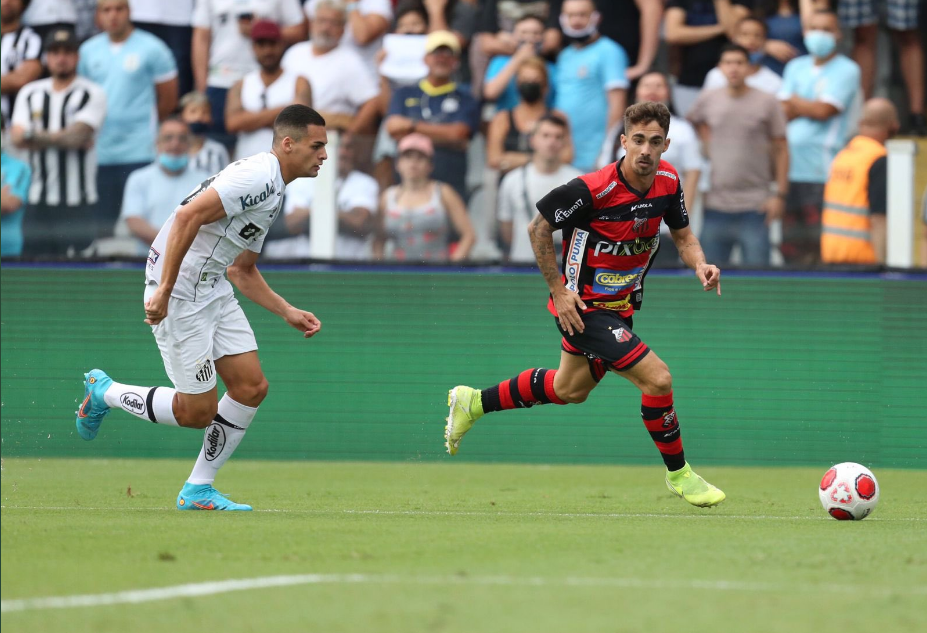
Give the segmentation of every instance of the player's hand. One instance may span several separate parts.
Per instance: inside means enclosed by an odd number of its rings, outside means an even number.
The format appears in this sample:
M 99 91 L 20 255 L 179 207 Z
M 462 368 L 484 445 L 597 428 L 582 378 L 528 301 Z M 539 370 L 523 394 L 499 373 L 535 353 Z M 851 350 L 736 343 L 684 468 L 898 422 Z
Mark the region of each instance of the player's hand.
M 145 323 L 153 326 L 158 324 L 167 316 L 170 293 L 159 287 L 145 303 L 145 314 L 146 316 Z
M 287 323 L 299 331 L 303 332 L 304 338 L 309 338 L 315 335 L 321 329 L 321 323 L 313 313 L 301 310 L 294 307 L 289 307 L 283 316 Z
M 774 221 L 782 219 L 785 213 L 785 202 L 780 196 L 775 196 L 767 199 L 762 206 L 761 210 L 766 214 L 765 223 L 767 226 Z
M 717 266 L 705 263 L 700 263 L 696 269 L 696 275 L 702 284 L 705 291 L 709 291 L 713 289 L 717 289 L 717 295 L 721 296 L 720 278 L 721 272 Z
M 584 324 L 581 315 L 582 311 L 587 309 L 579 294 L 564 287 L 553 294 L 553 300 L 555 309 L 558 315 L 558 319 L 562 329 L 566 331 L 572 336 L 575 332 L 582 333 L 584 330 Z

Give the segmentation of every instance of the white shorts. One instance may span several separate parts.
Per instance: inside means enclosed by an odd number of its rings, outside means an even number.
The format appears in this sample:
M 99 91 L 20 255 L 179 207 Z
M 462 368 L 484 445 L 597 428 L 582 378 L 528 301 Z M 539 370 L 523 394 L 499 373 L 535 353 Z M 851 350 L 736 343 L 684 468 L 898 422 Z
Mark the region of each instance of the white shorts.
M 219 291 L 206 302 L 189 302 L 172 297 L 169 301 L 168 315 L 160 324 L 151 327 L 162 356 L 166 373 L 178 392 L 188 394 L 206 393 L 216 386 L 215 359 L 256 350 L 257 344 L 251 327 L 240 305 L 229 285 L 228 292 Z M 149 283 L 145 292 L 145 302 L 158 286 Z

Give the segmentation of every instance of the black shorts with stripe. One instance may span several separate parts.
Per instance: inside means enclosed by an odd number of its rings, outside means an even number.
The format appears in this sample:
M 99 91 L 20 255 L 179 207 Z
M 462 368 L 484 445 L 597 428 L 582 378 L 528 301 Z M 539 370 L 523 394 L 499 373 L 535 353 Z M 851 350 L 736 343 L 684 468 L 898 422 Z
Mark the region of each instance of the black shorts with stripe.
M 572 336 L 560 326 L 559 320 L 554 319 L 563 337 L 561 344 L 562 350 L 574 355 L 582 355 L 587 357 L 593 378 L 598 382 L 609 370 L 626 371 L 632 368 L 648 354 L 650 349 L 632 330 L 632 317 L 623 318 L 616 312 L 605 310 L 593 310 L 583 313 L 582 317 L 585 327 L 582 333 L 575 331 Z

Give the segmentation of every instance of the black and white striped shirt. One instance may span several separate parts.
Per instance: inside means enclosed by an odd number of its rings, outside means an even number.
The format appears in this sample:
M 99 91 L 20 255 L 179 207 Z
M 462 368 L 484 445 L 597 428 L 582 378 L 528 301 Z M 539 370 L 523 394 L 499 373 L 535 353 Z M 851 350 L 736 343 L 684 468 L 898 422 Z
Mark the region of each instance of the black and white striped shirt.
M 41 37 L 28 26 L 23 26 L 18 29 L 2 35 L 2 41 L 0 41 L 0 74 L 5 75 L 18 69 L 24 61 L 33 60 L 40 60 L 41 50 Z M 4 121 L 8 123 L 12 108 L 15 101 L 15 94 L 3 94 L 0 107 Z
M 12 125 L 26 130 L 56 132 L 78 122 L 87 124 L 98 133 L 106 114 L 106 96 L 101 87 L 83 77 L 77 76 L 64 90 L 54 91 L 51 77 L 27 84 L 19 91 L 13 112 Z M 52 147 L 28 152 L 33 175 L 29 196 L 29 204 L 62 205 L 75 206 L 95 203 L 98 199 L 96 183 L 97 161 L 95 149 L 61 149 Z
M 227 167 L 230 162 L 229 153 L 224 145 L 212 139 L 206 138 L 202 147 L 193 157 L 191 167 L 204 171 L 210 174 L 215 174 Z

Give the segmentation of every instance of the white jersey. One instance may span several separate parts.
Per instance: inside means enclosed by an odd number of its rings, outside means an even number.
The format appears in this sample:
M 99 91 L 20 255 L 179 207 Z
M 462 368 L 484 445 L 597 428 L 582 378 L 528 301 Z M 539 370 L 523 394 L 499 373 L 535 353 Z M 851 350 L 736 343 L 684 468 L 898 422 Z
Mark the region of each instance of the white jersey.
M 266 87 L 260 75 L 260 71 L 254 71 L 243 78 L 240 95 L 241 106 L 247 112 L 259 112 L 266 109 L 289 105 L 295 102 L 296 95 L 296 83 L 300 75 L 285 71 L 270 85 Z M 239 132 L 235 153 L 236 159 L 252 155 L 272 145 L 273 137 L 272 125 L 247 132 Z
M 181 202 L 163 226 L 149 249 L 146 276 L 147 283 L 160 283 L 168 236 L 178 210 L 209 188 L 216 189 L 228 217 L 201 227 L 182 261 L 172 296 L 182 300 L 198 302 L 205 301 L 218 289 L 227 292 L 232 290 L 225 276 L 226 269 L 245 249 L 260 253 L 267 232 L 282 209 L 285 186 L 278 159 L 271 152 L 264 152 L 235 162 L 202 183 Z

